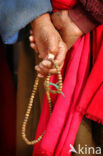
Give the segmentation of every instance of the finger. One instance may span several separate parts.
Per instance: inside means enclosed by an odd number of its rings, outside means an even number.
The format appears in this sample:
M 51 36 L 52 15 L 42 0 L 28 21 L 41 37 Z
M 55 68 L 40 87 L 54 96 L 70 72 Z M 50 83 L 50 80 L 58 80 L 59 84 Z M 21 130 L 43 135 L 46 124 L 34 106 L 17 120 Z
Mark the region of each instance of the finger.
M 65 57 L 67 50 L 66 46 L 62 40 L 59 44 L 59 51 L 56 56 L 55 61 L 55 62 L 59 67 L 63 66 L 65 58 Z M 52 75 L 54 73 L 56 73 L 55 68 L 51 61 L 49 61 L 47 57 L 46 55 L 45 60 L 42 61 L 41 64 L 40 63 L 42 69 L 45 67 L 46 74 L 47 72 L 50 73 L 51 71 Z M 48 69 L 53 69 L 50 71 L 48 71 Z
M 39 66 L 40 69 L 43 74 L 46 75 L 49 73 L 49 69 L 42 65 L 42 63 L 40 63 Z
M 57 69 L 55 67 L 50 69 L 49 69 L 45 67 L 41 65 L 43 64 L 40 64 L 39 67 L 42 71 L 42 74 L 43 72 L 45 76 L 46 75 L 50 73 L 51 74 L 57 74 Z M 62 68 L 64 63 L 62 63 L 59 67 L 60 71 Z
M 55 61 L 56 63 L 60 68 L 61 69 L 64 63 L 65 57 L 67 50 L 65 45 L 64 42 L 61 42 L 59 46 L 59 51 L 56 57 Z M 42 70 L 46 73 L 50 73 L 53 74 L 57 73 L 57 72 L 51 61 L 47 60 L 43 60 L 39 65 Z
M 50 73 L 51 74 L 57 74 L 57 69 L 56 68 L 48 69 L 45 68 L 40 65 L 36 65 L 35 68 L 39 73 L 45 77 Z M 63 66 L 63 64 L 58 68 L 61 70 Z
M 33 34 L 33 32 L 31 28 L 30 33 L 32 36 Z
M 29 41 L 31 42 L 35 42 L 34 37 L 35 36 L 31 35 L 29 37 Z
M 39 73 L 36 75 L 40 78 L 44 78 L 45 76 Z
M 59 45 L 59 51 L 56 56 L 55 61 L 58 66 L 61 66 L 64 62 L 67 51 L 67 48 L 65 44 L 63 44 L 65 43 L 61 41 Z
M 55 36 L 51 36 L 53 37 L 49 36 L 52 38 L 49 39 L 48 37 L 48 53 L 50 53 L 56 55 L 58 51 L 59 38 L 61 38 L 57 35 Z
M 38 70 L 36 71 L 42 75 L 46 76 L 48 74 L 44 71 L 45 70 L 39 67 L 41 66 L 37 65 L 35 66 L 35 70 Z
M 58 73 L 57 72 L 56 68 L 49 69 L 41 65 L 43 64 L 39 63 L 41 64 L 37 65 L 35 69 L 41 74 L 43 74 L 45 76 L 49 74 L 49 73 L 54 74 Z
M 52 68 L 54 69 L 50 69 L 49 72 L 51 74 L 57 74 L 58 73 L 56 68 Z M 59 67 L 60 70 L 60 72 L 63 66 L 63 64 Z
M 34 43 L 30 43 L 30 46 L 34 51 L 36 46 Z
M 40 54 L 37 56 L 41 59 L 42 59 L 41 55 Z
M 53 65 L 51 61 L 47 60 L 43 60 L 41 63 L 42 67 L 43 65 L 44 67 L 49 69 L 53 67 Z
M 46 76 L 50 73 L 51 74 L 57 74 L 57 72 L 56 68 L 50 69 L 49 69 L 39 66 L 41 68 L 37 71 L 40 73 L 44 75 L 45 76 Z
M 38 49 L 35 43 L 30 43 L 30 47 L 37 53 L 39 53 L 38 50 Z

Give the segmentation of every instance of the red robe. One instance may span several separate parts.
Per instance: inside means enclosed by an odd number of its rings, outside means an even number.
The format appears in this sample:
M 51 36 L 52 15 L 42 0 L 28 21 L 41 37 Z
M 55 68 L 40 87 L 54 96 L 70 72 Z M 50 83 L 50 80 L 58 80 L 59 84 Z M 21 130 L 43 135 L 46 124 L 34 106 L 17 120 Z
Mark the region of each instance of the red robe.
M 103 124 L 103 43 L 103 25 L 98 27 L 93 31 L 92 40 L 91 44 L 90 37 L 90 33 L 89 33 L 78 39 L 78 40 L 68 52 L 65 61 L 64 65 L 62 69 L 63 83 L 63 92 L 65 96 L 64 98 L 61 94 L 57 95 L 51 94 L 51 97 L 53 105 L 53 111 L 50 117 L 49 108 L 48 101 L 46 95 L 45 95 L 43 103 L 42 110 L 39 122 L 35 139 L 45 130 L 45 134 L 42 140 L 38 143 L 34 145 L 33 156 L 39 155 L 48 156 L 53 156 L 51 155 L 60 156 L 58 155 L 65 156 L 70 156 L 72 152 L 69 152 L 70 148 L 70 144 L 74 146 L 74 144 L 79 127 L 84 115 L 88 118 L 97 122 Z M 53 0 L 54 9 L 56 10 L 61 8 L 66 9 L 71 8 L 75 1 L 69 1 L 72 2 L 68 5 L 69 0 Z M 57 76 L 52 74 L 51 79 L 52 83 L 57 82 Z M 90 57 L 92 53 L 92 68 L 91 70 Z

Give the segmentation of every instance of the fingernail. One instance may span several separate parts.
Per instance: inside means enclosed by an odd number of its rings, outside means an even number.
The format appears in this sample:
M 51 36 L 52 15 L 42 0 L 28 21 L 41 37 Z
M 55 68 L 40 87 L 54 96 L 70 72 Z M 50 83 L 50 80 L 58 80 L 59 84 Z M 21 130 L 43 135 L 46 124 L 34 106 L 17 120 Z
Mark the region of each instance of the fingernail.
M 45 60 L 41 62 L 43 63 L 42 64 L 45 66 L 49 63 Z
M 42 58 L 41 55 L 38 55 L 39 58 Z
M 33 48 L 35 48 L 35 44 L 33 43 L 30 44 L 31 48 L 35 49 Z
M 40 71 L 39 67 L 37 66 L 35 66 L 35 70 Z
M 45 77 L 43 75 L 39 73 L 37 76 L 40 78 L 41 78 Z
M 40 68 L 44 69 L 43 68 L 43 64 L 41 63 L 39 64 Z
M 42 64 L 45 66 L 50 66 L 51 64 L 51 62 L 46 60 L 42 61 Z
M 48 54 L 48 59 L 54 59 L 55 57 L 55 55 L 51 53 Z
M 32 43 L 33 39 L 33 36 L 29 36 L 29 39 Z

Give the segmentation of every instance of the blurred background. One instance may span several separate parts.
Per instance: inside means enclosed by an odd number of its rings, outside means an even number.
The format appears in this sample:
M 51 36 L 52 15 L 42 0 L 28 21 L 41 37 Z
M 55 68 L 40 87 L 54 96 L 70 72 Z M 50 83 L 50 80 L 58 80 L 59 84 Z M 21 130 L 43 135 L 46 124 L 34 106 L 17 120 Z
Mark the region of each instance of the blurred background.
M 15 156 L 16 154 L 16 108 L 17 110 L 16 102 L 17 84 L 17 76 L 18 66 L 20 54 L 20 44 L 22 43 L 18 43 L 14 45 L 4 45 L 1 41 L 0 48 L 0 151 L 1 151 L 0 155 L 3 156 Z
M 40 60 L 37 56 L 37 54 L 30 48 L 29 44 L 28 35 L 23 41 L 12 45 L 4 45 L 1 41 L 0 48 L 0 152 L 0 156 L 31 156 L 33 151 L 33 146 L 28 146 L 23 140 L 21 134 L 21 129 L 25 114 L 29 100 L 32 90 L 33 85 L 36 75 L 36 73 L 34 69 L 35 64 L 37 64 Z M 35 136 L 38 123 L 40 116 L 42 105 L 43 96 L 44 96 L 43 80 L 40 80 L 37 92 L 33 103 L 33 107 L 31 113 L 28 123 L 26 133 L 27 137 L 31 140 L 33 140 Z

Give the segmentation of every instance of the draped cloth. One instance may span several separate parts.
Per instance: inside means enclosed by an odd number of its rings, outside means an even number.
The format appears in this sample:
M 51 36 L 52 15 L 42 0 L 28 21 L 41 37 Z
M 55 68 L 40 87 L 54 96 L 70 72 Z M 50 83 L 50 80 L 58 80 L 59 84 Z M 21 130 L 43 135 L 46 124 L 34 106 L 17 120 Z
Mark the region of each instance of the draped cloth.
M 97 122 L 103 124 L 103 67 L 103 31 L 103 25 L 102 25 L 93 30 L 92 35 L 89 33 L 79 38 L 73 46 L 68 52 L 65 59 L 64 65 L 61 72 L 63 79 L 63 88 L 62 90 L 65 96 L 65 97 L 61 94 L 56 95 L 51 93 L 51 95 L 53 110 L 51 117 L 49 111 L 49 106 L 48 101 L 46 95 L 44 97 L 42 109 L 40 119 L 38 125 L 35 140 L 45 130 L 45 134 L 42 140 L 36 144 L 34 146 L 33 156 L 39 155 L 50 156 L 54 155 L 57 156 L 70 156 L 71 154 L 70 150 L 70 146 L 74 144 L 79 127 L 84 115 L 88 118 Z M 50 81 L 54 83 L 58 81 L 57 75 L 52 75 Z M 92 36 L 92 42 L 90 41 Z M 51 86 L 52 90 L 54 88 Z M 61 5 L 61 0 L 60 3 Z

